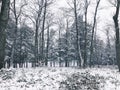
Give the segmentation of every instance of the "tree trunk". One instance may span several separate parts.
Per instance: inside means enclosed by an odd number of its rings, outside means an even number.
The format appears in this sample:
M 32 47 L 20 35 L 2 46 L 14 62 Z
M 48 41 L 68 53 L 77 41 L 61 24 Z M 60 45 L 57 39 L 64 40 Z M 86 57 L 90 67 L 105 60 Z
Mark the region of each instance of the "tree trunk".
M 119 28 L 118 19 L 119 15 L 120 1 L 118 0 L 117 0 L 117 4 L 115 16 L 114 14 L 113 18 L 115 26 L 116 34 L 116 56 L 117 64 L 120 72 L 120 41 L 119 37 L 120 39 L 119 32 Z
M 68 67 L 68 33 L 69 25 L 68 27 L 69 23 L 67 22 L 69 22 L 67 18 L 66 23 L 67 23 L 66 26 L 66 39 L 65 37 L 66 41 L 66 54 L 65 63 L 65 67 Z
M 35 60 L 34 65 L 35 63 L 34 67 L 37 65 L 38 61 L 38 28 L 39 30 L 38 23 L 38 19 L 36 22 L 37 24 L 36 24 L 35 37 Z
M 81 63 L 83 60 L 81 53 L 80 44 L 79 39 L 79 35 L 78 22 L 78 17 L 77 12 L 77 8 L 76 4 L 77 6 L 76 0 L 74 0 L 74 9 L 75 19 L 76 33 L 76 45 L 77 55 L 77 59 L 79 63 L 79 67 L 81 67 Z
M 49 50 L 49 43 L 50 39 L 49 30 L 49 26 L 48 24 L 47 35 L 47 44 L 46 53 L 45 66 L 49 65 L 48 64 L 48 60 Z
M 43 57 L 45 57 L 44 54 L 44 44 L 45 46 L 44 41 L 44 32 L 45 26 L 46 14 L 47 4 L 47 0 L 45 0 L 44 15 L 43 17 L 42 30 L 42 50 L 41 51 L 42 55 L 41 53 L 42 59 L 43 62 L 45 58 Z
M 63 66 L 61 64 L 62 60 L 61 62 L 61 29 L 59 27 L 59 38 L 58 49 L 59 53 L 57 54 L 59 54 L 58 59 L 59 63 L 59 67 Z
M 5 51 L 6 37 L 5 31 L 7 24 L 9 16 L 9 8 L 10 0 L 2 0 L 2 3 L 0 17 L 0 69 L 3 68 L 4 64 Z
M 87 27 L 87 15 L 88 5 L 88 1 L 86 0 L 85 3 L 86 3 L 85 10 L 85 37 L 84 50 L 84 60 L 83 67 L 85 68 L 87 65 L 87 32 L 88 34 Z
M 35 61 L 33 61 L 33 65 L 34 67 L 38 65 L 39 59 L 39 51 L 38 38 L 39 29 L 41 20 L 41 16 L 43 8 L 42 6 L 43 6 L 43 0 L 40 1 L 42 2 L 38 3 L 42 5 L 41 7 L 40 6 L 37 14 L 37 19 L 35 19 L 36 23 L 35 28 L 35 53 L 34 51 L 35 57 Z
M 94 35 L 94 30 L 95 32 L 94 28 L 95 30 L 96 19 L 98 8 L 101 0 L 100 0 L 96 2 L 98 3 L 97 4 L 95 10 L 94 20 L 92 30 L 91 42 L 90 49 L 90 62 L 89 63 L 91 64 L 89 64 L 91 68 L 92 63 L 93 51 L 93 47 Z

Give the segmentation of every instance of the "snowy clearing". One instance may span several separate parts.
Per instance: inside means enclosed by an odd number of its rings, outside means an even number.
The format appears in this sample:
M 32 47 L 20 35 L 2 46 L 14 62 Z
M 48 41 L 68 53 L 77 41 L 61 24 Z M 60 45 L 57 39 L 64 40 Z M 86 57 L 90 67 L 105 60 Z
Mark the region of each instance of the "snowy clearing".
M 4 69 L 0 70 L 0 90 L 120 90 L 120 74 L 116 69 L 106 68 L 95 68 L 89 69 L 91 68 L 86 69 L 68 68 L 60 68 L 56 67 L 56 68 L 39 67 L 39 68 L 20 69 Z

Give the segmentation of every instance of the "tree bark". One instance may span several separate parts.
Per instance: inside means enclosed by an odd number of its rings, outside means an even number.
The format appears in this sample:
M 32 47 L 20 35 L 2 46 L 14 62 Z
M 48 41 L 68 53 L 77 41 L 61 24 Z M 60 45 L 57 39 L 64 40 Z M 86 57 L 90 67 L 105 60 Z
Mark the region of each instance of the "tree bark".
M 98 3 L 97 4 L 95 9 L 94 20 L 92 30 L 91 42 L 90 49 L 90 62 L 89 63 L 91 64 L 89 64 L 91 68 L 92 63 L 93 51 L 93 47 L 94 35 L 95 30 L 93 29 L 95 29 L 96 21 L 97 13 L 99 5 L 101 0 L 100 0 L 96 2 Z
M 85 3 L 85 37 L 84 50 L 84 60 L 83 67 L 85 68 L 87 65 L 87 32 L 88 34 L 87 27 L 87 17 L 88 5 L 88 1 L 86 0 Z
M 48 64 L 49 51 L 49 46 L 50 42 L 49 44 L 50 39 L 50 35 L 49 32 L 50 32 L 49 28 L 50 30 L 49 25 L 48 23 L 47 34 L 47 42 L 46 53 L 45 66 L 49 65 Z
M 9 8 L 10 0 L 2 0 L 2 4 L 0 16 L 0 69 L 4 67 L 4 63 L 5 51 L 6 38 L 6 34 L 5 31 L 9 17 Z
M 39 7 L 37 15 L 37 19 L 35 19 L 35 52 L 34 53 L 35 57 L 35 61 L 33 61 L 32 65 L 33 63 L 33 67 L 37 66 L 39 61 L 39 51 L 38 38 L 39 29 L 40 25 L 42 12 L 43 8 L 43 0 L 41 0 L 41 2 L 37 4 L 42 6 L 39 6 Z
M 60 64 L 62 64 L 61 57 L 61 28 L 59 28 L 59 36 L 58 49 L 58 53 L 59 51 L 58 55 L 59 67 L 63 66 Z
M 66 67 L 70 66 L 68 64 L 68 35 L 69 23 L 68 18 L 66 21 L 66 39 L 65 37 L 66 41 L 66 47 L 65 51 L 66 49 L 66 54 L 65 63 L 65 67 Z
M 45 0 L 44 13 L 42 26 L 42 50 L 41 51 L 42 55 L 41 53 L 42 59 L 43 62 L 45 58 L 44 51 L 44 44 L 45 46 L 44 41 L 44 34 L 45 24 L 46 16 L 47 4 L 47 0 Z
M 38 61 L 38 32 L 39 26 L 38 25 L 38 21 L 37 19 L 36 23 L 35 36 L 35 58 L 34 67 L 37 65 Z M 39 16 L 39 15 L 38 14 L 38 16 Z
M 113 18 L 115 26 L 116 34 L 116 57 L 117 63 L 119 70 L 120 73 L 120 41 L 119 37 L 120 39 L 119 32 L 119 26 L 118 22 L 119 12 L 120 4 L 120 0 L 117 0 L 117 4 L 115 16 L 114 14 Z
M 81 67 L 81 63 L 83 60 L 81 53 L 80 45 L 79 38 L 79 33 L 78 24 L 78 20 L 77 9 L 77 5 L 76 7 L 77 3 L 76 0 L 74 0 L 74 11 L 75 19 L 76 33 L 76 45 L 77 55 L 77 59 L 79 63 L 79 67 Z

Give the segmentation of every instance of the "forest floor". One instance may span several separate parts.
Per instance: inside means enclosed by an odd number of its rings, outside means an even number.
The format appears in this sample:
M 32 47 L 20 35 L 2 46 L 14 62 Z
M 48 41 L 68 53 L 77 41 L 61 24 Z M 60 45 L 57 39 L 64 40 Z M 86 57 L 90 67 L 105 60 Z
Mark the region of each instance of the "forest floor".
M 25 69 L 27 68 L 17 69 L 12 69 L 14 68 L 8 69 L 4 69 L 0 70 L 0 90 L 120 90 L 120 73 L 116 70 L 118 69 L 108 67 L 94 68 L 81 69 L 75 68 L 70 68 L 46 67 L 40 67 L 38 68 L 31 68 Z

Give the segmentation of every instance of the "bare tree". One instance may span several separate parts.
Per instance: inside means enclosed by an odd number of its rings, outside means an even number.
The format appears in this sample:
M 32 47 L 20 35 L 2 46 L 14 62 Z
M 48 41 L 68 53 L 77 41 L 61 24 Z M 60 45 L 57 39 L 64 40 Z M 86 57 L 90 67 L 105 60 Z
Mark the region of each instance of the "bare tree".
M 20 9 L 18 10 L 16 6 L 16 2 L 17 4 L 16 0 L 13 0 L 12 4 L 11 2 L 11 7 L 10 8 L 13 13 L 15 21 L 15 29 L 13 37 L 14 36 L 13 46 L 12 44 L 11 58 L 11 64 L 13 64 L 13 67 L 16 68 L 17 66 L 17 62 L 15 60 L 15 55 L 17 47 L 16 49 L 16 43 L 17 37 L 18 27 L 20 16 L 21 16 L 23 12 L 22 13 L 24 6 L 28 5 L 27 4 L 25 0 L 24 1 L 24 3 L 20 5 Z M 21 65 L 20 64 L 20 66 L 21 66 Z
M 47 21 L 48 26 L 47 31 L 47 41 L 46 54 L 45 64 L 47 67 L 48 63 L 48 59 L 49 55 L 48 57 L 49 53 L 49 45 L 50 41 L 49 43 L 50 39 L 50 27 L 48 22 Z
M 44 6 L 43 17 L 42 22 L 41 35 L 41 58 L 42 62 L 45 62 L 46 67 L 47 65 L 47 61 L 46 60 L 48 59 L 45 59 L 45 32 L 46 26 L 46 22 L 48 11 L 48 7 L 52 4 L 53 4 L 54 1 L 52 0 L 45 0 L 44 2 Z M 49 29 L 49 25 L 48 24 L 47 31 Z
M 10 0 L 2 0 L 2 2 L 0 3 L 2 3 L 0 15 L 0 69 L 4 67 L 4 63 L 5 51 L 6 38 L 5 31 L 7 24 L 9 16 L 9 8 Z
M 44 40 L 44 36 L 45 24 L 46 17 L 47 7 L 47 0 L 45 0 L 44 7 L 44 12 L 42 25 L 42 47 L 41 52 L 42 60 L 43 62 L 45 58 L 44 51 L 44 47 L 45 43 Z
M 33 14 L 29 15 L 26 15 L 26 17 L 28 17 L 32 22 L 33 23 L 33 27 L 35 27 L 35 42 L 34 55 L 35 59 L 32 63 L 33 68 L 34 67 L 39 65 L 39 64 L 43 65 L 45 62 L 45 51 L 44 53 L 45 49 L 45 33 L 46 25 L 46 21 L 47 7 L 53 3 L 53 0 L 36 0 L 35 3 L 33 0 L 32 4 L 34 2 L 34 8 L 33 6 L 31 7 L 30 5 L 31 11 L 29 11 Z
M 44 2 L 43 0 L 38 0 L 38 3 L 37 3 L 39 7 L 38 10 L 37 14 L 37 18 L 35 20 L 35 25 L 36 23 L 35 28 L 35 62 L 32 63 L 34 64 L 33 67 L 37 65 L 36 64 L 38 63 L 39 56 L 38 55 L 38 37 L 39 31 L 38 33 L 40 26 L 40 25 L 42 14 L 43 9 L 44 5 L 43 6 Z
M 88 7 L 90 3 L 90 2 L 87 1 L 89 0 L 85 0 L 85 37 L 84 50 L 84 60 L 83 67 L 86 67 L 87 63 L 87 32 L 88 34 L 87 25 L 87 19 Z
M 66 39 L 65 37 L 66 41 L 66 48 L 65 46 L 66 54 L 65 63 L 65 67 L 68 67 L 69 66 L 68 57 L 68 49 L 69 43 L 68 39 L 69 27 L 69 21 L 70 21 L 67 17 L 66 20 Z
M 95 9 L 94 20 L 92 30 L 91 42 L 90 49 L 90 62 L 89 63 L 91 64 L 89 64 L 91 68 L 92 63 L 93 51 L 93 47 L 94 35 L 95 30 L 93 29 L 95 29 L 96 21 L 97 14 L 99 5 L 101 0 L 97 0 L 97 4 Z
M 120 42 L 119 29 L 118 19 L 119 15 L 120 4 L 120 0 L 117 0 L 116 12 L 114 16 L 113 17 L 114 22 L 115 26 L 116 34 L 116 56 L 117 64 L 120 72 Z
M 51 41 L 50 43 L 50 36 L 51 26 L 55 25 L 54 24 L 54 20 L 53 22 L 54 18 L 53 20 L 54 15 L 50 13 L 47 13 L 46 18 L 46 24 L 47 28 L 46 26 L 47 30 L 47 38 L 46 47 L 45 60 L 45 64 L 47 67 L 48 63 L 49 55 L 50 45 Z
M 76 34 L 76 44 L 77 56 L 78 58 L 77 59 L 79 63 L 79 67 L 81 67 L 81 63 L 83 60 L 81 53 L 81 51 L 79 39 L 79 35 L 78 22 L 78 17 L 77 8 L 77 4 L 76 0 L 74 0 L 74 10 L 75 20 Z
M 27 15 L 29 14 L 25 14 L 25 16 L 31 20 L 33 25 L 34 31 L 35 29 L 35 33 L 34 48 L 34 60 L 32 62 L 32 67 L 36 67 L 38 64 L 40 58 L 39 53 L 41 50 L 39 48 L 40 44 L 39 46 L 39 42 L 41 42 L 40 38 L 41 36 L 41 29 L 40 31 L 42 19 L 44 6 L 44 0 L 35 0 L 37 1 L 32 1 L 32 4 L 35 5 L 31 7 L 30 5 L 30 13 L 32 14 Z

